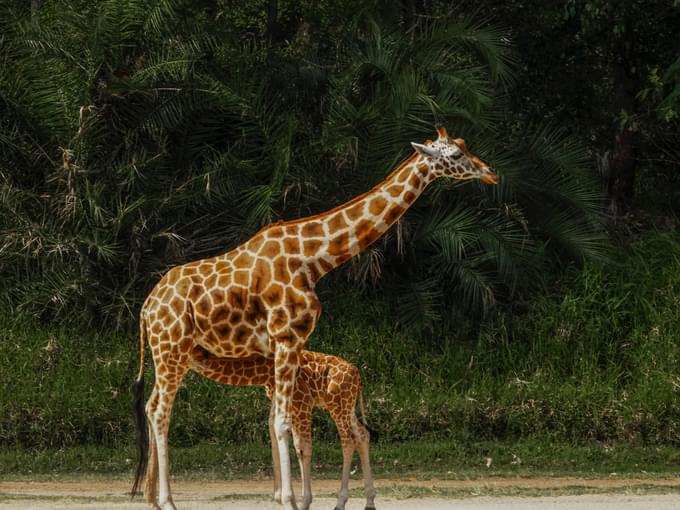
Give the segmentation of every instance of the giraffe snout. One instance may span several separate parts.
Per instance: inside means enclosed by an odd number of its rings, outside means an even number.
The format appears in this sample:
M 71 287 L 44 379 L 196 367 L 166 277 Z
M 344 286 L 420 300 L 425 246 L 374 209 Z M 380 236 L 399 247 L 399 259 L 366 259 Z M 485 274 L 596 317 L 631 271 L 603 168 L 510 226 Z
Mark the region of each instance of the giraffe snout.
M 492 168 L 485 165 L 482 169 L 483 172 L 480 178 L 481 181 L 487 184 L 491 184 L 495 185 L 498 184 L 498 176 Z

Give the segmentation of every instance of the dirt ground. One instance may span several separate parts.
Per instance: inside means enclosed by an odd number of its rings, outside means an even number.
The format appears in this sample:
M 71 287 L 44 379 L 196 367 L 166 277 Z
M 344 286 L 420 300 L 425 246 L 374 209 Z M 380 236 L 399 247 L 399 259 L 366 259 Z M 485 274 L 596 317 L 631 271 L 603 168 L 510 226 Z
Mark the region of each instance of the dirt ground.
M 473 480 L 376 480 L 378 510 L 403 509 L 433 510 L 454 509 L 460 510 L 541 509 L 571 510 L 595 508 L 605 510 L 666 510 L 680 508 L 680 478 L 649 479 L 641 478 L 616 478 L 594 479 L 570 478 L 514 478 L 510 477 Z M 129 489 L 129 482 L 95 480 L 49 482 L 13 481 L 0 482 L 0 510 L 30 509 L 121 510 L 136 510 L 148 508 L 140 496 L 131 501 L 126 493 Z M 270 501 L 271 481 L 230 481 L 218 482 L 176 481 L 172 488 L 178 510 L 280 510 L 279 506 Z M 311 508 L 334 509 L 338 481 L 330 480 L 316 480 L 313 487 L 316 497 Z M 352 494 L 346 510 L 362 510 L 365 503 L 361 490 L 361 480 L 352 480 Z M 551 492 L 568 494 L 559 496 L 545 496 Z M 575 495 L 581 492 L 597 492 L 593 494 Z M 501 495 L 491 497 L 494 492 Z M 609 490 L 617 493 L 606 494 Z

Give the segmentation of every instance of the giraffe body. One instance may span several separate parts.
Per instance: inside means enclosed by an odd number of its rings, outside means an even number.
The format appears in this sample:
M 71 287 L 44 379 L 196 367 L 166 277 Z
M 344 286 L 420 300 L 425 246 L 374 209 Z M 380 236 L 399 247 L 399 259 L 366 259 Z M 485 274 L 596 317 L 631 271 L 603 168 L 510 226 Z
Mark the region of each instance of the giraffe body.
M 218 357 L 244 358 L 254 356 L 271 357 L 274 361 L 274 427 L 280 459 L 281 499 L 286 510 L 296 509 L 291 482 L 288 444 L 291 427 L 291 405 L 300 355 L 319 318 L 322 307 L 313 289 L 319 279 L 366 248 L 386 232 L 414 202 L 430 182 L 440 177 L 459 179 L 478 179 L 495 185 L 497 178 L 491 169 L 468 151 L 462 139 L 450 139 L 444 128 L 438 128 L 438 140 L 413 145 L 416 152 L 373 189 L 325 213 L 294 221 L 275 223 L 264 228 L 240 246 L 223 255 L 193 262 L 171 269 L 158 283 L 146 299 L 140 315 L 140 370 L 135 387 L 135 411 L 140 437 L 140 461 L 133 490 L 135 492 L 143 472 L 145 433 L 143 414 L 148 417 L 158 453 L 159 505 L 162 510 L 176 510 L 170 493 L 167 436 L 174 397 L 190 364 L 191 354 L 197 346 Z M 145 409 L 140 404 L 143 397 L 143 356 L 146 337 L 152 352 L 156 374 L 154 389 Z
M 361 399 L 361 379 L 357 367 L 338 357 L 309 351 L 302 351 L 292 402 L 292 431 L 303 480 L 303 500 L 301 508 L 307 509 L 312 502 L 311 481 L 312 430 L 312 407 L 321 407 L 329 413 L 336 424 L 343 452 L 343 476 L 336 509 L 343 510 L 347 501 L 351 459 L 355 450 L 359 452 L 364 478 L 368 509 L 374 508 L 375 493 L 369 459 L 369 449 L 370 435 L 364 423 L 357 419 L 355 411 L 357 399 Z M 222 384 L 246 386 L 252 385 L 265 387 L 269 398 L 273 396 L 275 388 L 274 369 L 274 359 L 257 357 L 243 359 L 219 358 L 209 355 L 202 349 L 196 349 L 191 356 L 190 367 L 199 374 Z M 147 501 L 153 505 L 156 503 L 157 455 L 152 441 L 144 491 Z M 281 483 L 278 462 L 277 442 L 273 428 L 274 405 L 270 414 L 270 430 L 274 472 L 275 498 L 280 498 Z M 361 410 L 363 419 L 363 401 L 361 401 Z

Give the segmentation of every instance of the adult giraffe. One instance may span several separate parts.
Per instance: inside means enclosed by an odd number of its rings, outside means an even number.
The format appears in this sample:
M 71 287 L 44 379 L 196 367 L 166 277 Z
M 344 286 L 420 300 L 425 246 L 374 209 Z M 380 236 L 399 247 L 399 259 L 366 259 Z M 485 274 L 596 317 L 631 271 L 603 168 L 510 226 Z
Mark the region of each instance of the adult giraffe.
M 265 227 L 244 243 L 228 253 L 173 268 L 161 279 L 144 302 L 140 315 L 140 368 L 135 387 L 135 413 L 139 436 L 140 458 L 133 490 L 135 494 L 145 467 L 148 442 L 143 396 L 144 348 L 147 337 L 153 355 L 156 377 L 154 388 L 146 406 L 146 415 L 158 449 L 159 471 L 158 509 L 176 510 L 170 493 L 167 437 L 172 406 L 177 391 L 190 365 L 190 354 L 197 345 L 217 357 L 265 356 L 274 358 L 275 391 L 272 398 L 275 409 L 274 425 L 280 454 L 281 500 L 286 510 L 297 509 L 292 489 L 289 444 L 291 425 L 291 403 L 299 356 L 320 315 L 321 305 L 314 291 L 316 283 L 327 273 L 359 253 L 384 234 L 403 214 L 431 182 L 440 177 L 459 179 L 479 179 L 488 184 L 497 184 L 497 176 L 487 165 L 468 151 L 463 139 L 451 139 L 443 127 L 437 127 L 438 139 L 424 144 L 412 143 L 415 153 L 370 191 L 324 213 L 295 221 L 279 222 Z

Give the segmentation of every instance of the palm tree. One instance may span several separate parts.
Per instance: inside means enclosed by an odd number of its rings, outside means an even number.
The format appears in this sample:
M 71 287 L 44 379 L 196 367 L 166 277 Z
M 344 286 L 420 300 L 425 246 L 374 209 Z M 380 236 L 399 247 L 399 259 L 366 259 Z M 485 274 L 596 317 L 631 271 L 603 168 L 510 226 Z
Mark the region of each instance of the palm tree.
M 333 142 L 334 158 L 346 164 L 344 180 L 358 184 L 351 194 L 367 187 L 408 154 L 404 140 L 422 140 L 431 136 L 433 119 L 442 121 L 458 136 L 469 139 L 475 151 L 493 163 L 503 177 L 501 185 L 492 189 L 468 183 L 463 185 L 443 184 L 429 191 L 390 234 L 356 263 L 354 274 L 365 281 L 370 276 L 374 284 L 380 275 L 397 289 L 399 315 L 407 323 L 432 324 L 451 303 L 463 303 L 463 309 L 485 312 L 500 296 L 511 297 L 516 290 L 528 289 L 552 258 L 581 261 L 604 256 L 605 235 L 600 220 L 601 199 L 584 150 L 553 125 L 512 129 L 504 115 L 504 96 L 512 82 L 513 55 L 498 29 L 481 27 L 468 18 L 454 23 L 419 23 L 410 28 L 407 39 L 397 30 L 390 31 L 373 22 L 364 30 L 356 30 L 354 38 L 341 55 L 342 65 L 331 90 L 332 104 L 326 117 L 327 139 Z
M 504 115 L 504 96 L 512 85 L 512 53 L 499 30 L 478 25 L 467 19 L 446 23 L 415 23 L 404 35 L 380 20 L 352 24 L 337 37 L 337 46 L 281 47 L 256 37 L 243 44 L 236 29 L 218 16 L 204 17 L 199 10 L 177 1 L 106 0 L 95 3 L 67 0 L 43 5 L 37 13 L 22 7 L 0 19 L 5 41 L 0 52 L 0 171 L 2 176 L 0 274 L 12 284 L 3 296 L 8 304 L 40 314 L 120 327 L 128 326 L 148 289 L 167 268 L 177 263 L 226 251 L 273 219 L 298 217 L 317 212 L 366 190 L 408 153 L 409 141 L 431 137 L 433 121 L 444 121 L 451 131 L 469 139 L 476 152 L 495 164 L 504 179 L 497 189 L 445 184 L 434 186 L 387 237 L 345 270 L 356 279 L 393 290 L 402 319 L 427 326 L 458 302 L 467 310 L 482 312 L 500 298 L 526 288 L 549 260 L 582 260 L 601 256 L 604 236 L 598 220 L 599 199 L 582 150 L 555 127 L 512 128 Z

